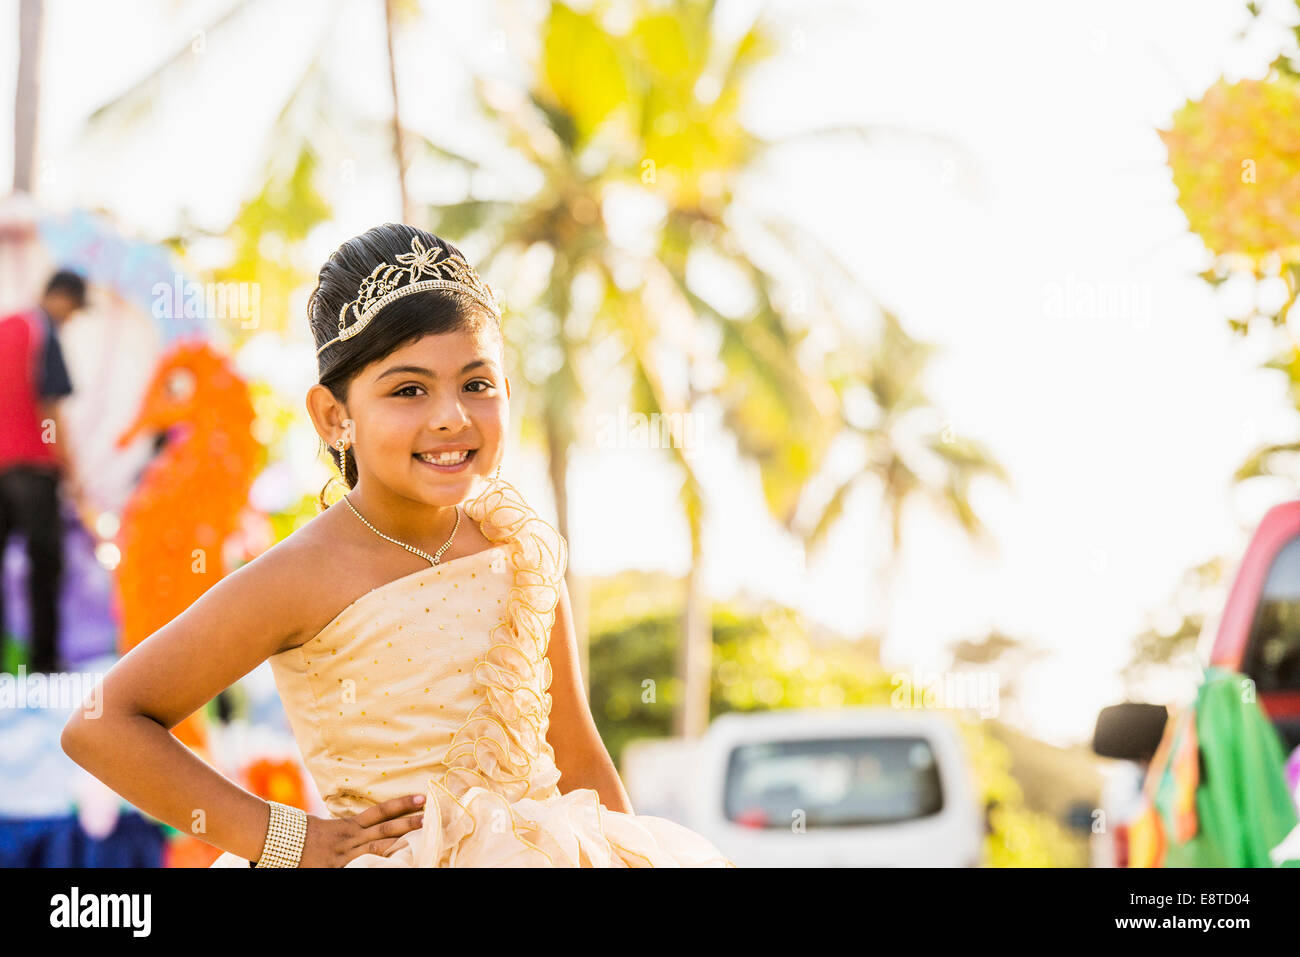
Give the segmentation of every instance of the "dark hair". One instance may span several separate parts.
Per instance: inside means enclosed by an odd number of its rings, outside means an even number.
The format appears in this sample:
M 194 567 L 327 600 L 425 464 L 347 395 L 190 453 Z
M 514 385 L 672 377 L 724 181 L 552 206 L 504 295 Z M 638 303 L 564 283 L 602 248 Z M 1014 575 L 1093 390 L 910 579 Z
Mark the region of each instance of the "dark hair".
M 46 285 L 45 294 L 58 293 L 65 294 L 75 301 L 78 309 L 85 306 L 85 280 L 79 273 L 69 270 L 60 270 L 53 275 Z
M 434 289 L 403 296 L 384 306 L 369 325 L 353 338 L 333 343 L 317 357 L 319 380 L 340 403 L 345 403 L 351 383 L 361 369 L 425 335 L 495 327 L 504 351 L 504 341 L 497 318 L 486 310 L 473 296 L 453 290 Z M 308 299 L 307 312 L 316 350 L 337 336 L 340 310 L 357 297 L 360 284 L 382 263 L 396 263 L 398 255 L 410 253 L 413 238 L 419 237 L 425 249 L 441 247 L 449 254 L 465 258 L 457 247 L 432 233 L 404 224 L 387 223 L 373 228 L 339 246 L 320 269 L 317 286 Z M 355 454 L 348 454 L 344 477 L 348 488 L 354 488 L 358 478 Z M 336 448 L 327 449 L 337 471 L 340 457 Z M 318 497 L 319 508 L 324 509 L 324 487 Z

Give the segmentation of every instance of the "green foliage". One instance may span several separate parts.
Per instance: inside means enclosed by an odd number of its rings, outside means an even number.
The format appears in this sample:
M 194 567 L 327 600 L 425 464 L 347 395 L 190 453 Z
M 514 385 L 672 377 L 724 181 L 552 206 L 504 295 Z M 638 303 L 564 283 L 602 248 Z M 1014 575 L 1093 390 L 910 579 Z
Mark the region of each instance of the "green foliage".
M 1089 861 L 1087 842 L 1073 835 L 1054 819 L 1048 815 L 1016 805 L 997 805 L 989 813 L 992 832 L 986 840 L 989 867 L 1086 867 Z
M 249 333 L 271 330 L 285 332 L 292 321 L 305 327 L 306 317 L 292 317 L 290 307 L 292 295 L 311 279 L 312 273 L 301 261 L 299 246 L 312 228 L 332 217 L 331 208 L 318 191 L 316 183 L 318 159 L 309 148 L 304 148 L 285 175 L 272 170 L 259 193 L 243 203 L 227 234 L 234 247 L 234 255 L 228 265 L 214 274 L 213 279 L 218 282 L 257 282 L 260 293 L 260 323 Z M 237 333 L 239 326 L 237 322 L 230 328 Z
M 579 13 L 560 3 L 553 3 L 543 31 L 543 57 L 541 68 L 545 91 L 559 109 L 550 112 L 553 125 L 568 148 L 575 151 L 590 140 L 603 122 L 629 98 L 625 73 L 616 40 L 599 25 L 594 16 Z
M 988 723 L 962 719 L 957 722 L 975 778 L 981 804 L 988 809 L 989 832 L 985 840 L 986 863 L 992 867 L 1085 867 L 1088 862 L 1088 841 L 1069 832 L 1052 815 L 1026 806 L 1023 786 L 1012 773 L 1012 752 L 1007 745 L 994 736 Z
M 726 712 L 795 708 L 888 705 L 891 687 L 869 642 L 832 641 L 814 643 L 798 613 L 777 607 L 756 614 L 718 603 L 713 610 L 714 651 L 712 661 L 711 718 Z M 617 764 L 627 741 L 640 737 L 660 737 L 670 735 L 673 710 L 680 700 L 681 684 L 676 675 L 681 619 L 675 612 L 657 610 L 639 618 L 608 626 L 593 625 L 589 662 L 592 711 L 604 742 Z

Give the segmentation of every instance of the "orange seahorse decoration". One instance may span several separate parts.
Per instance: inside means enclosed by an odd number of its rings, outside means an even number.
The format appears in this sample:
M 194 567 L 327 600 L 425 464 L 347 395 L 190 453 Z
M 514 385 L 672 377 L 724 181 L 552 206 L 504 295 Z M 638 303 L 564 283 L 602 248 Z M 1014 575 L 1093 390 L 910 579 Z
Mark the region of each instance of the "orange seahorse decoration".
M 235 372 L 227 359 L 202 340 L 185 339 L 171 346 L 160 358 L 136 419 L 116 441 L 121 449 L 142 433 L 165 433 L 169 438 L 162 452 L 149 463 L 123 513 L 117 542 L 122 556 L 117 570 L 119 635 L 118 652 L 123 655 L 178 616 L 225 575 L 222 544 L 237 528 L 265 450 L 250 431 L 255 415 L 246 382 Z M 208 750 L 203 711 L 199 709 L 171 730 L 178 739 L 202 754 Z

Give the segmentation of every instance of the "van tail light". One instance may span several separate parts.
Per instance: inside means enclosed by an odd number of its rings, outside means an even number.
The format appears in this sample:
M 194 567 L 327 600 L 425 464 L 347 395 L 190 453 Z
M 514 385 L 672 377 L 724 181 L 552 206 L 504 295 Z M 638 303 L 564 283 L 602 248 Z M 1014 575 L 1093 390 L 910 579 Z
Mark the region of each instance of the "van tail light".
M 767 828 L 769 821 L 769 816 L 762 808 L 752 808 L 738 813 L 733 820 L 737 824 L 746 827 L 758 829 Z

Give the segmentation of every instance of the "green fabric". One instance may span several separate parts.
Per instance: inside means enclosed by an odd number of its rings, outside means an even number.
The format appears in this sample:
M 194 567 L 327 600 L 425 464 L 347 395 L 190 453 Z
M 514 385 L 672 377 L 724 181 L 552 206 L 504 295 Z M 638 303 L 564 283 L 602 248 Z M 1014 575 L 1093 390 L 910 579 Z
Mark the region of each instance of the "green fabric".
M 0 625 L 0 672 L 17 675 L 19 666 L 25 666 L 29 664 L 26 642 L 21 643 L 12 633 L 2 630 L 4 626 Z
M 1285 781 L 1285 756 L 1276 731 L 1254 699 L 1249 681 L 1241 674 L 1218 668 L 1207 668 L 1194 708 L 1195 722 L 1202 763 L 1201 777 L 1195 795 L 1198 820 L 1197 834 L 1183 844 L 1174 842 L 1172 803 L 1174 791 L 1172 761 L 1164 769 L 1154 800 L 1169 841 L 1164 862 L 1166 867 L 1276 867 L 1268 852 L 1282 841 L 1297 824 L 1297 813 Z M 1280 866 L 1300 868 L 1300 861 L 1289 861 Z

